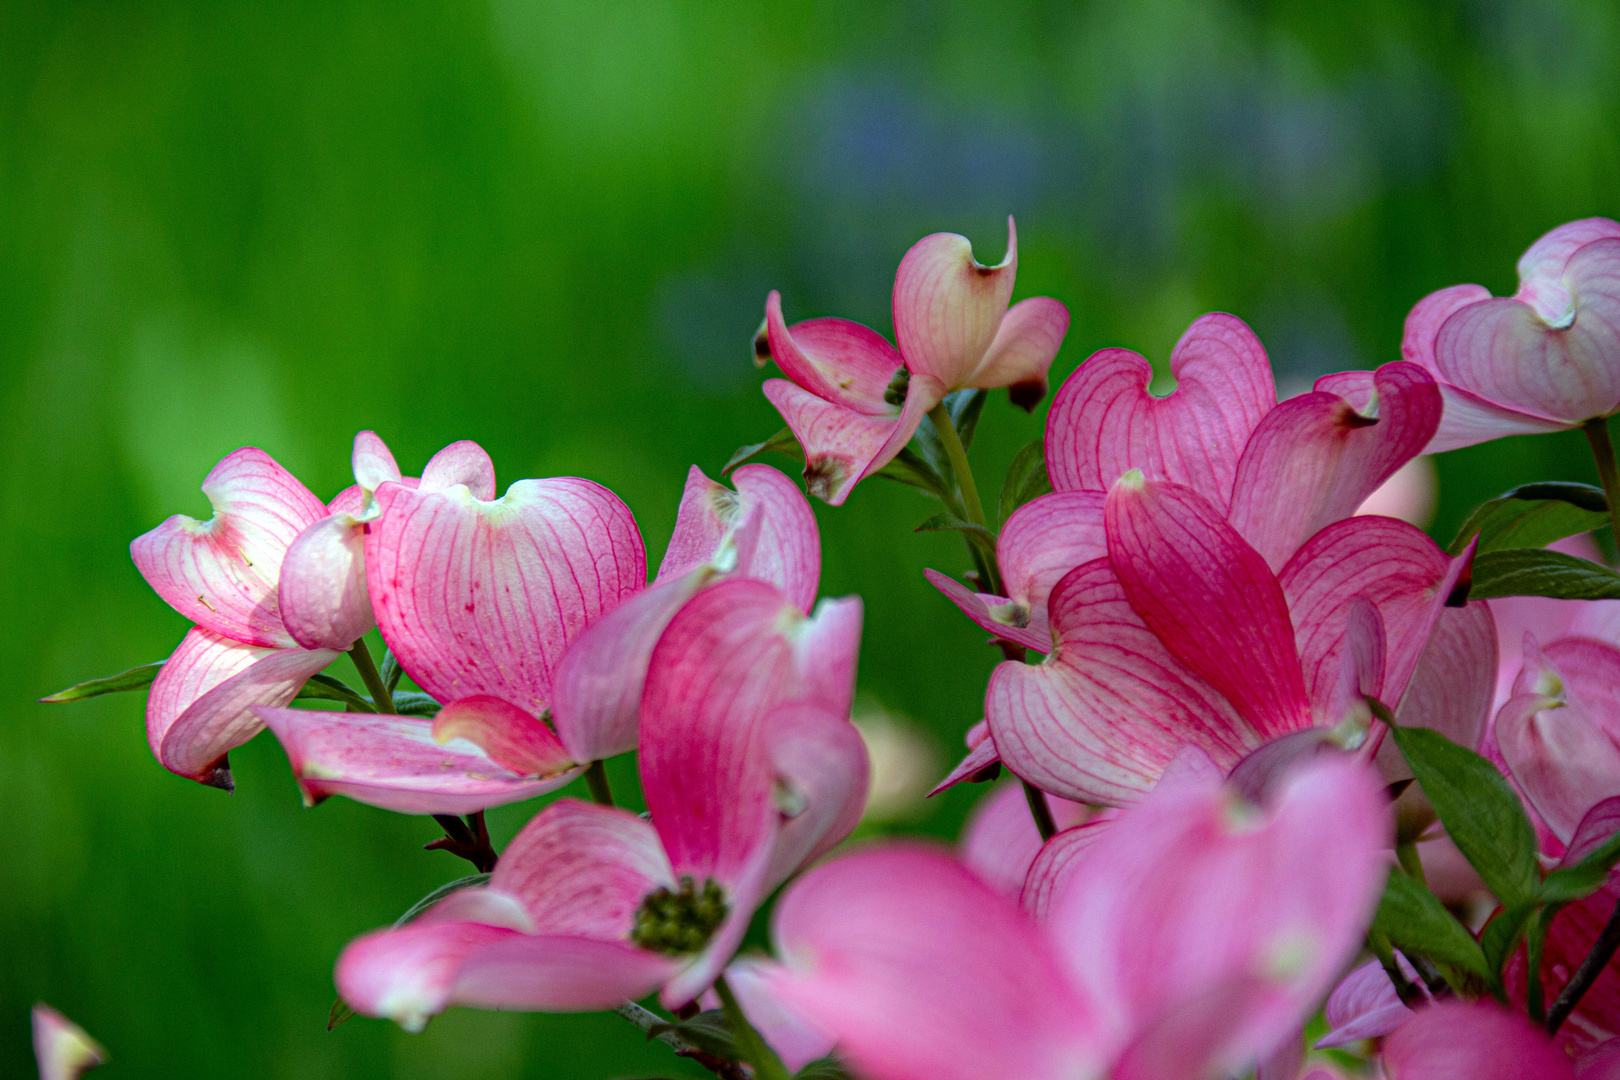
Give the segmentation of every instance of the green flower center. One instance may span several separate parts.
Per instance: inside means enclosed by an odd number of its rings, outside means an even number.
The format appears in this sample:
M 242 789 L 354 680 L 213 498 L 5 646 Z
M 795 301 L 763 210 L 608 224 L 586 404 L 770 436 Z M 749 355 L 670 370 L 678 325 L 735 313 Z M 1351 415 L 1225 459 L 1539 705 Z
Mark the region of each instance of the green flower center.
M 720 885 L 713 879 L 706 879 L 700 891 L 691 875 L 682 875 L 676 891 L 662 887 L 646 895 L 636 913 L 631 936 L 632 942 L 645 949 L 672 955 L 685 955 L 700 951 L 723 921 L 728 911 Z
M 895 373 L 884 392 L 884 401 L 893 406 L 903 406 L 909 389 L 910 374 L 908 369 L 902 365 Z

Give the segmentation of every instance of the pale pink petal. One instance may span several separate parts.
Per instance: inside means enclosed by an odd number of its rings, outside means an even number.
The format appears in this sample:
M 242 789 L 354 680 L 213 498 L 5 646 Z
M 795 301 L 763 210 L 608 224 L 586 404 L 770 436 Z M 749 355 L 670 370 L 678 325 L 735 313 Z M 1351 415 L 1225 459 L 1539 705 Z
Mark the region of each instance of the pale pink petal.
M 1263 741 L 1253 724 L 1238 714 L 1223 696 L 1169 652 L 1128 602 L 1108 559 L 1101 559 L 1074 570 L 1055 587 L 1050 600 L 1054 640 L 1052 652 L 1040 666 L 1009 661 L 996 666 L 987 692 L 986 715 L 1002 760 L 1011 771 L 1046 791 L 1079 801 L 1115 805 L 1132 801 L 1151 788 L 1177 752 L 1188 744 L 1202 749 L 1224 772 Z
M 1462 608 L 1443 608 L 1395 712 L 1402 726 L 1424 727 L 1440 732 L 1459 745 L 1472 749 L 1479 748 L 1492 709 L 1497 650 L 1496 629 L 1490 613 L 1496 602 L 1473 601 Z M 1386 765 L 1385 747 L 1394 758 L 1400 756 L 1391 739 L 1379 752 L 1380 769 Z M 1385 769 L 1386 779 L 1398 778 Z
M 1620 223 L 1604 218 L 1589 218 L 1570 222 L 1555 228 L 1542 236 L 1521 256 L 1516 266 L 1521 285 L 1517 298 L 1536 305 L 1548 322 L 1556 322 L 1564 310 L 1548 311 L 1545 301 L 1556 300 L 1555 308 L 1566 309 L 1568 304 L 1568 293 L 1564 281 L 1569 262 L 1578 250 L 1595 241 L 1620 238 Z
M 785 819 L 779 829 L 765 887 L 767 891 L 833 848 L 853 831 L 866 807 L 869 779 L 869 760 L 864 740 L 846 714 L 834 713 L 813 703 L 778 706 L 766 720 L 766 745 L 775 774 L 777 809 Z
M 424 468 L 420 484 L 424 491 L 442 490 L 457 485 L 465 485 L 474 499 L 488 502 L 496 499 L 496 479 L 493 463 L 486 452 L 475 442 L 464 440 L 449 445 L 434 455 Z
M 782 317 L 780 294 L 774 290 L 768 296 L 766 306 L 766 329 L 771 358 L 791 382 L 821 399 L 865 415 L 892 418 L 896 409 L 885 401 L 885 393 L 902 363 L 901 355 L 883 336 L 860 324 L 837 318 L 813 319 L 788 327 Z
M 968 753 L 958 765 L 938 784 L 929 793 L 930 798 L 959 783 L 969 780 L 994 764 L 999 764 L 1000 758 L 993 739 L 986 737 L 976 743 L 971 744 Z
M 927 409 L 906 411 L 898 418 L 890 416 L 873 417 L 824 400 L 786 380 L 766 380 L 762 391 L 795 435 L 807 458 L 804 473 L 807 491 L 833 505 L 841 505 L 859 480 L 888 463 L 911 438 Z M 915 384 L 906 401 L 918 393 Z
M 516 773 L 493 760 L 480 745 L 461 738 L 440 743 L 434 739 L 432 719 L 382 714 L 354 714 L 283 708 L 262 708 L 255 711 L 281 743 L 307 803 L 312 804 L 338 794 L 369 805 L 409 814 L 447 813 L 464 814 L 532 798 L 563 786 L 579 774 L 579 765 L 539 776 Z
M 364 555 L 365 524 L 348 514 L 334 514 L 306 528 L 289 548 L 282 565 L 278 595 L 281 615 L 289 635 L 303 648 L 345 651 L 375 625 L 366 579 Z
M 277 607 L 277 587 L 282 558 L 299 533 L 328 514 L 325 506 L 295 478 L 261 450 L 246 447 L 224 457 L 205 478 L 202 488 L 215 512 L 206 523 L 178 514 L 131 543 L 131 558 L 152 588 L 181 615 L 216 633 L 250 645 L 283 646 L 294 643 L 283 626 Z
M 775 628 L 790 643 L 795 675 L 792 692 L 783 689 L 786 699 L 811 701 L 834 713 L 848 717 L 852 709 L 864 613 L 863 603 L 858 596 L 824 599 L 819 602 L 813 615 L 807 618 L 797 610 L 781 617 Z
M 773 961 L 741 956 L 726 968 L 726 978 L 745 1016 L 782 1060 L 789 1070 L 796 1073 L 811 1062 L 827 1056 L 834 1048 L 835 1042 L 833 1038 L 786 1004 L 774 991 L 773 981 L 779 968 Z
M 375 432 L 364 430 L 356 434 L 351 457 L 352 472 L 358 487 L 368 492 L 373 492 L 385 482 L 400 482 L 402 474 L 393 455 L 385 443 Z
M 1044 620 L 1035 625 L 1026 608 L 1009 598 L 975 592 L 939 571 L 924 569 L 924 576 L 977 625 L 996 637 L 1037 652 L 1049 652 L 1052 647 L 1050 629 Z
M 81 1028 L 55 1009 L 42 1003 L 34 1005 L 31 1015 L 33 1046 L 40 1080 L 75 1080 L 89 1070 L 106 1063 L 107 1052 Z
M 1089 821 L 1063 830 L 1041 847 L 1028 869 L 1018 895 L 1021 907 L 1035 920 L 1045 922 L 1049 916 L 1053 898 L 1067 891 L 1070 879 L 1084 863 L 1084 856 L 1104 834 L 1118 815 L 1117 811 L 1110 810 Z
M 1017 782 L 1003 782 L 981 797 L 964 826 L 957 847 L 960 860 L 997 891 L 1011 899 L 1017 899 L 1022 892 L 1032 863 L 1043 850 L 1043 843 L 1034 823 L 1023 786 Z M 1043 794 L 1058 829 L 1067 829 L 1086 818 L 1089 809 L 1074 802 Z
M 252 710 L 257 706 L 282 707 L 291 701 L 308 678 L 332 663 L 339 654 L 331 650 L 269 649 L 245 646 L 197 626 L 191 630 L 154 680 L 147 702 L 147 735 L 155 756 L 164 767 L 184 777 L 231 791 L 232 783 L 225 755 L 264 728 Z
M 524 936 L 517 930 L 470 922 L 424 923 L 371 932 L 352 941 L 339 957 L 334 977 L 340 997 L 360 1014 L 393 1019 L 408 1031 L 421 1031 L 428 1019 L 452 1004 L 452 991 L 457 973 L 467 956 L 481 947 L 500 940 Z
M 576 764 L 563 747 L 555 733 L 544 722 L 503 700 L 488 696 L 472 696 L 446 704 L 432 719 L 432 736 L 440 745 L 459 738 L 479 746 L 493 761 L 520 775 L 547 776 L 565 772 Z
M 844 857 L 812 871 L 789 889 L 776 909 L 772 932 L 784 967 L 767 971 L 768 986 L 799 1015 L 836 1038 L 840 1054 L 858 1074 L 877 1080 L 1062 1080 L 1096 1073 L 1104 1064 L 1092 1037 L 1091 1004 L 1074 993 L 1053 961 L 1049 944 L 1017 908 L 940 850 L 895 844 Z
M 1314 1044 L 1320 1049 L 1343 1047 L 1364 1039 L 1384 1037 L 1412 1018 L 1413 1014 L 1400 1000 L 1392 982 L 1379 961 L 1375 959 L 1362 964 L 1342 979 L 1327 1000 L 1324 1014 L 1331 1031 Z M 1407 978 L 1419 987 L 1423 985 L 1404 956 L 1397 952 L 1396 959 Z
M 1015 224 L 1010 216 L 1008 246 L 1003 262 L 987 267 L 974 260 L 970 241 L 957 234 L 935 233 L 917 242 L 903 258 L 896 275 L 893 297 L 893 316 L 897 346 L 912 376 L 932 376 L 949 391 L 971 385 L 1006 315 L 1016 273 L 1017 253 Z
M 1242 972 L 1217 980 L 1175 1005 L 1136 1032 L 1117 1061 L 1110 1080 L 1176 1080 L 1187 1077 L 1224 1077 L 1257 1068 L 1274 1052 L 1277 1038 L 1298 1037 L 1298 1025 L 1268 1036 L 1265 1045 L 1234 1037 L 1233 1031 L 1251 1028 L 1263 1015 L 1267 1002 L 1266 981 L 1256 974 Z
M 1047 601 L 1054 586 L 1072 569 L 1108 554 L 1103 526 L 1103 491 L 1064 491 L 1041 496 L 1015 511 L 1003 525 L 997 541 L 998 560 L 1009 599 L 1029 614 L 1027 625 L 1043 634 L 1047 632 Z
M 1450 1001 L 1427 1007 L 1389 1036 L 1384 1045 L 1383 1066 L 1389 1080 L 1560 1080 L 1575 1080 L 1574 1065 L 1528 1019 L 1491 1003 Z
M 587 762 L 604 759 L 636 749 L 641 700 L 651 653 L 675 612 L 713 577 L 713 572 L 700 567 L 684 575 L 661 582 L 630 598 L 594 623 L 568 648 L 556 670 L 552 694 L 552 719 L 561 742 L 576 761 Z
M 1547 419 L 1522 411 L 1502 407 L 1450 384 L 1441 383 L 1444 411 L 1441 426 L 1424 451 L 1431 455 L 1510 435 L 1537 434 L 1566 430 L 1574 425 L 1566 421 Z
M 971 380 L 970 386 L 986 389 L 1008 387 L 1015 403 L 1031 411 L 1048 389 L 1048 373 L 1070 324 L 1070 315 L 1065 305 L 1047 296 L 1025 299 L 1008 309 L 992 343 Z
M 429 492 L 386 483 L 377 495 L 383 516 L 371 524 L 366 541 L 367 576 L 379 627 L 406 672 L 421 688 L 442 702 L 483 693 L 496 696 L 539 716 L 549 704 L 554 674 L 566 648 L 596 619 L 645 586 L 645 557 L 640 536 L 629 509 L 607 489 L 584 479 L 519 480 L 496 502 L 481 501 L 462 485 Z
M 527 907 L 535 933 L 628 941 L 637 911 L 647 894 L 661 887 L 675 888 L 675 878 L 652 825 L 630 811 L 563 798 L 540 812 L 517 835 L 501 855 L 489 887 L 518 898 Z
M 1438 500 L 1438 478 L 1432 456 L 1418 456 L 1404 465 L 1362 502 L 1356 511 L 1356 515 L 1373 515 L 1394 517 L 1424 529 L 1432 522 Z
M 1401 351 L 1403 359 L 1420 364 L 1438 379 L 1443 379 L 1435 357 L 1435 342 L 1444 323 L 1453 314 L 1465 307 L 1491 298 L 1490 291 L 1482 286 L 1471 284 L 1461 284 L 1438 290 L 1427 295 L 1414 306 L 1405 319 Z
M 1355 372 L 1318 379 L 1315 390 L 1282 403 L 1257 427 L 1239 462 L 1230 512 L 1233 525 L 1278 571 L 1307 540 L 1324 527 L 1354 514 L 1363 501 L 1430 442 L 1442 416 L 1442 397 L 1434 378 L 1418 365 L 1403 361 L 1382 366 L 1373 373 Z
M 732 477 L 736 491 L 709 480 L 695 465 L 689 473 L 674 532 L 655 580 L 659 583 L 705 565 L 770 582 L 785 591 L 807 613 L 813 605 L 819 585 L 821 554 L 818 528 L 810 505 L 792 481 L 770 466 L 749 463 L 736 470 Z M 735 543 L 745 522 L 757 516 L 757 530 L 747 553 L 738 548 L 729 560 L 723 550 L 729 538 Z
M 1269 738 L 1311 725 L 1311 715 L 1283 589 L 1262 558 L 1224 519 L 1214 505 L 1190 488 L 1161 481 L 1132 480 L 1128 477 L 1111 489 L 1105 508 L 1110 560 L 1132 606 L 1169 652 L 1221 693 L 1262 736 Z
M 1319 727 L 1298 731 L 1272 739 L 1242 759 L 1228 774 L 1228 782 L 1232 789 L 1253 802 L 1265 802 L 1273 800 L 1295 771 L 1324 757 L 1345 757 L 1346 751 L 1331 729 Z
M 1620 831 L 1620 797 L 1611 797 L 1599 801 L 1586 812 L 1576 827 L 1560 861 L 1562 866 L 1570 866 L 1579 862 Z
M 1124 472 L 1137 468 L 1150 477 L 1189 485 L 1222 508 L 1228 505 L 1238 461 L 1254 428 L 1276 404 L 1276 390 L 1265 351 L 1250 329 L 1236 317 L 1214 312 L 1193 322 L 1171 353 L 1170 367 L 1178 388 L 1163 399 L 1149 393 L 1154 369 L 1142 356 L 1124 349 L 1104 349 L 1086 360 L 1064 384 L 1054 400 L 1047 425 L 1046 459 L 1055 489 L 1106 491 Z

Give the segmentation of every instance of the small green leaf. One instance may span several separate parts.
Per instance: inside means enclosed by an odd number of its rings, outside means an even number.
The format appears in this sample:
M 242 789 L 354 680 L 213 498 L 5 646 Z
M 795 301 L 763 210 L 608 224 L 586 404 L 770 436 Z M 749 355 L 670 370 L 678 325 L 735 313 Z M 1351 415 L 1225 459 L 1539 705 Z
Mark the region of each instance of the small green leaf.
M 1430 729 L 1395 726 L 1390 732 L 1451 838 L 1491 890 L 1508 907 L 1535 902 L 1541 879 L 1535 833 L 1515 793 L 1494 765 L 1482 757 Z
M 808 1064 L 794 1075 L 794 1080 L 854 1080 L 853 1076 L 835 1057 L 824 1057 Z
M 1014 457 L 1002 485 L 999 500 L 999 520 L 1003 526 L 1011 515 L 1020 507 L 1032 500 L 1053 490 L 1049 477 L 1044 456 L 1044 439 L 1038 437 L 1022 448 Z
M 386 649 L 380 671 L 380 676 L 387 690 L 392 694 L 397 687 L 403 674 L 403 670 L 396 656 L 391 649 Z
M 988 391 L 977 389 L 966 389 L 947 395 L 945 401 L 965 451 L 971 448 L 977 424 L 988 396 Z
M 957 498 L 948 481 L 917 453 L 907 447 L 902 449 L 896 457 L 873 475 L 921 489 L 953 507 L 957 504 Z
M 1489 967 L 1493 984 L 1500 986 L 1501 971 L 1508 957 L 1513 951 L 1529 920 L 1536 910 L 1533 904 L 1509 906 L 1495 916 L 1483 929 L 1480 936 L 1480 945 Z
M 1620 832 L 1617 832 L 1575 865 L 1552 871 L 1541 884 L 1537 897 L 1544 903 L 1568 903 L 1582 898 L 1598 890 L 1607 882 L 1611 870 L 1620 860 Z
M 996 544 L 996 537 L 983 527 L 971 524 L 950 513 L 941 513 L 931 517 L 916 527 L 915 532 L 956 531 L 962 533 L 975 550 L 994 564 Z
M 1472 513 L 1447 549 L 1452 556 L 1460 555 L 1475 535 L 1479 536 L 1478 553 L 1515 548 L 1536 549 L 1568 536 L 1593 530 L 1608 524 L 1607 503 L 1602 490 L 1585 484 L 1565 483 L 1540 483 L 1522 486 L 1483 504 Z
M 1470 599 L 1490 599 L 1509 596 L 1540 596 L 1564 599 L 1620 599 L 1620 574 L 1608 567 L 1556 551 L 1530 548 L 1513 548 L 1488 552 L 1475 558 L 1472 568 L 1472 584 L 1468 595 Z
M 804 460 L 804 453 L 790 429 L 785 427 L 774 435 L 762 442 L 741 447 L 732 456 L 721 470 L 723 476 L 728 474 L 736 467 L 768 451 L 780 452 Z
M 105 694 L 137 690 L 150 686 L 165 662 L 156 662 L 127 670 L 109 677 L 87 681 L 39 699 L 40 703 L 67 703 Z
M 739 1053 L 722 1010 L 706 1010 L 683 1022 L 656 1024 L 647 1029 L 647 1037 L 651 1039 L 665 1033 L 674 1034 L 688 1043 L 709 1054 L 732 1061 L 738 1060 Z
M 370 699 L 361 695 L 337 678 L 323 673 L 319 673 L 311 677 L 298 692 L 294 699 L 317 700 L 333 700 L 352 706 L 363 712 L 374 712 L 375 710 Z
M 1393 870 L 1390 875 L 1374 921 L 1374 928 L 1384 933 L 1393 944 L 1409 955 L 1422 955 L 1482 977 L 1489 977 L 1485 957 L 1473 936 L 1425 886 L 1400 870 Z
M 432 718 L 443 708 L 438 701 L 425 693 L 413 691 L 402 691 L 391 695 L 397 713 L 402 715 Z
M 413 904 L 393 925 L 397 928 L 413 921 L 433 905 L 454 893 L 470 888 L 486 884 L 492 876 L 489 872 L 464 877 L 440 886 Z
M 329 1012 L 329 1018 L 327 1029 L 329 1031 L 353 1018 L 358 1014 L 341 998 L 336 998 L 333 1003 Z

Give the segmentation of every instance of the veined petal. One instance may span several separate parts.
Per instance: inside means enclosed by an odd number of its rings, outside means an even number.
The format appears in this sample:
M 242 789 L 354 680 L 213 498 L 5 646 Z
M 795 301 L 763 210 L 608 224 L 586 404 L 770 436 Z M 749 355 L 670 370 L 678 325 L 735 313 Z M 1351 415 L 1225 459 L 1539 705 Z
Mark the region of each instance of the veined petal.
M 1395 715 L 1403 726 L 1425 727 L 1439 732 L 1457 744 L 1473 750 L 1480 747 L 1493 705 L 1498 647 L 1491 606 L 1483 601 L 1473 601 L 1460 608 L 1443 608 L 1400 699 Z M 1386 740 L 1378 752 L 1377 763 L 1387 781 L 1400 780 L 1411 773 L 1392 740 Z
M 1403 361 L 1385 365 L 1370 374 L 1354 372 L 1318 379 L 1315 390 L 1278 405 L 1255 430 L 1240 460 L 1233 490 L 1230 519 L 1239 532 L 1279 571 L 1304 542 L 1326 526 L 1353 515 L 1364 500 L 1430 442 L 1439 424 L 1443 407 L 1440 391 L 1433 377 L 1418 365 Z
M 780 293 L 774 290 L 768 296 L 766 306 L 766 338 L 770 357 L 793 384 L 826 401 L 868 416 L 892 417 L 895 410 L 885 399 L 885 393 L 902 363 L 901 355 L 885 338 L 863 325 L 839 318 L 813 319 L 787 327 L 782 315 Z
M 768 465 L 750 464 L 737 469 L 733 476 L 736 491 L 710 480 L 694 465 L 689 473 L 674 532 L 655 581 L 662 582 L 705 565 L 770 582 L 785 591 L 807 613 L 813 605 L 819 585 L 821 553 L 818 527 L 808 502 L 791 480 Z M 749 551 L 740 550 L 741 529 L 751 516 L 759 519 Z M 729 553 L 724 550 L 729 541 L 737 549 Z
M 1385 1037 L 1415 1015 L 1401 1001 L 1388 974 L 1377 959 L 1362 964 L 1344 977 L 1328 998 L 1324 1011 L 1331 1031 L 1315 1044 L 1318 1049 L 1342 1047 L 1364 1039 Z M 1427 991 L 1404 956 L 1396 952 L 1396 960 L 1407 977 L 1427 995 Z
M 33 1046 L 41 1080 L 77 1080 L 85 1072 L 107 1062 L 107 1052 L 81 1028 L 55 1009 L 42 1003 L 34 1005 L 31 1015 Z
M 288 549 L 282 565 L 278 595 L 280 612 L 288 633 L 303 648 L 345 651 L 376 624 L 367 587 L 364 554 L 364 523 L 347 514 L 334 514 L 306 528 Z
M 155 756 L 164 767 L 179 775 L 228 790 L 233 787 L 225 755 L 264 728 L 252 711 L 255 706 L 280 707 L 290 702 L 307 679 L 330 664 L 339 654 L 331 650 L 269 649 L 247 646 L 194 626 L 154 680 L 147 702 L 147 735 Z
M 261 449 L 243 448 L 224 457 L 206 477 L 201 488 L 215 511 L 206 523 L 178 514 L 131 543 L 131 556 L 148 583 L 174 609 L 202 627 L 245 644 L 278 647 L 294 643 L 283 626 L 277 607 L 277 584 L 283 556 L 299 533 L 328 514 L 325 505 Z
M 1032 864 L 1043 849 L 1043 842 L 1035 826 L 1023 787 L 1017 781 L 1006 781 L 996 785 L 979 799 L 963 828 L 957 846 L 958 856 L 965 865 L 999 893 L 1011 899 L 1019 898 Z M 1059 828 L 1066 830 L 1086 818 L 1090 810 L 1078 803 L 1042 794 Z
M 464 440 L 449 445 L 434 455 L 425 466 L 420 483 L 423 490 L 430 491 L 442 490 L 459 484 L 466 486 L 474 499 L 488 502 L 496 499 L 496 478 L 493 464 L 486 451 L 475 442 Z
M 1008 217 L 1009 240 L 1005 259 L 997 266 L 985 266 L 974 260 L 971 242 L 957 234 L 935 233 L 917 242 L 903 258 L 896 275 L 893 298 L 893 317 L 897 345 L 912 375 L 933 376 L 949 391 L 970 385 L 998 332 L 1007 313 L 1016 273 L 1017 253 L 1015 225 Z
M 807 456 L 804 476 L 808 492 L 832 505 L 842 505 L 857 482 L 870 471 L 875 471 L 894 457 L 915 432 L 920 416 L 910 426 L 910 431 L 888 457 L 880 461 L 878 455 L 896 431 L 896 418 L 869 416 L 838 404 L 830 403 L 788 381 L 775 379 L 765 381 L 762 390 L 794 434 Z
M 997 637 L 1028 649 L 1043 653 L 1051 650 L 1050 628 L 1044 622 L 1035 625 L 1029 612 L 1010 598 L 974 592 L 955 580 L 935 570 L 924 569 L 925 577 L 977 625 Z M 1018 625 L 1018 620 L 1030 620 L 1024 625 Z
M 1132 606 L 1170 653 L 1222 694 L 1263 737 L 1272 737 L 1312 725 L 1285 593 L 1263 559 L 1224 519 L 1214 505 L 1189 488 L 1160 481 L 1133 482 L 1128 478 L 1113 486 L 1104 509 L 1110 561 Z
M 1516 269 L 1521 282 L 1530 282 L 1539 278 L 1559 280 L 1564 277 L 1567 265 L 1573 255 L 1584 246 L 1597 240 L 1620 238 L 1620 223 L 1602 217 L 1594 217 L 1570 222 L 1550 230 L 1531 245 L 1517 262 Z
M 1278 401 L 1270 365 L 1263 347 L 1248 326 L 1232 315 L 1213 313 L 1197 318 L 1178 342 L 1169 361 L 1178 389 L 1161 399 L 1148 392 L 1154 369 L 1141 355 L 1124 349 L 1105 349 L 1089 357 L 1064 384 L 1054 400 L 1047 424 L 1046 456 L 1053 486 L 1058 490 L 1107 491 L 1122 474 L 1134 468 L 1153 478 L 1189 485 L 1223 509 L 1229 504 L 1237 463 L 1253 430 Z
M 1015 511 L 1003 525 L 997 541 L 998 560 L 1010 599 L 1028 612 L 1028 625 L 1040 632 L 1047 627 L 1047 600 L 1058 581 L 1074 568 L 1108 554 L 1102 514 L 1106 494 L 1100 491 L 1065 491 L 1041 496 Z
M 374 431 L 364 430 L 356 434 L 351 457 L 352 472 L 358 486 L 368 492 L 373 492 L 385 482 L 400 482 L 402 474 L 393 455 L 383 440 Z
M 517 897 L 527 909 L 537 933 L 627 942 L 636 914 L 646 895 L 661 887 L 673 888 L 677 883 L 653 826 L 627 810 L 562 799 L 538 813 L 518 834 L 502 854 L 489 887 Z
M 790 1008 L 836 1038 L 840 1053 L 859 1074 L 878 1080 L 1068 1080 L 1104 1066 L 1094 1040 L 1093 1003 L 1075 993 L 1054 963 L 1048 943 L 1016 907 L 943 852 L 915 844 L 890 844 L 839 859 L 810 872 L 787 891 L 775 912 L 772 931 L 784 966 L 767 974 L 769 985 Z
M 1134 800 L 1151 788 L 1182 746 L 1201 748 L 1224 771 L 1264 740 L 1251 722 L 1238 714 L 1223 696 L 1169 652 L 1128 601 L 1108 559 L 1100 559 L 1072 571 L 1055 588 L 1050 599 L 1054 646 L 1042 665 L 1004 662 L 993 671 L 986 700 L 986 716 L 1002 760 L 1011 771 L 1042 789 L 1078 801 L 1116 805 Z
M 1014 402 L 1029 411 L 1044 397 L 1048 386 L 1048 372 L 1070 324 L 1069 310 L 1059 301 L 1046 297 L 1033 297 L 1014 304 L 1007 312 L 979 367 L 972 376 L 970 385 L 982 389 L 1008 388 Z
M 1067 892 L 1071 878 L 1083 864 L 1085 855 L 1106 832 L 1118 815 L 1118 811 L 1108 810 L 1091 820 L 1063 830 L 1039 848 L 1026 873 L 1018 895 L 1021 907 L 1036 921 L 1045 922 L 1049 916 L 1053 898 Z
M 779 829 L 765 886 L 766 892 L 830 850 L 849 835 L 861 819 L 868 793 L 869 761 L 864 739 L 845 713 L 835 713 L 811 702 L 781 705 L 766 719 L 766 748 L 776 775 L 775 800 L 783 821 Z
M 1450 1080 L 1464 1076 L 1474 1080 L 1575 1080 L 1574 1064 L 1524 1017 L 1487 1002 L 1470 1003 L 1447 1001 L 1427 1007 L 1389 1036 L 1384 1045 L 1383 1066 L 1390 1080 Z
M 493 760 L 519 775 L 546 776 L 566 771 L 575 765 L 553 731 L 542 721 L 501 699 L 487 696 L 471 696 L 447 704 L 432 718 L 433 739 L 441 745 L 455 739 L 465 739 L 480 747 Z
M 538 716 L 549 704 L 554 674 L 566 648 L 595 620 L 644 587 L 646 556 L 630 510 L 609 490 L 584 479 L 519 480 L 496 502 L 481 501 L 464 486 L 414 491 L 389 483 L 376 493 L 383 515 L 371 525 L 366 541 L 367 577 L 379 627 L 406 672 L 429 694 L 443 702 L 484 693 L 501 698 Z
M 371 713 L 357 714 L 283 708 L 263 708 L 254 710 L 282 744 L 306 802 L 311 805 L 333 795 L 343 795 L 369 805 L 408 814 L 465 814 L 532 798 L 561 787 L 578 775 L 582 766 L 567 763 L 542 776 L 515 772 L 491 758 L 480 744 L 456 737 L 442 743 L 434 738 L 432 719 Z
M 1450 316 L 1465 307 L 1491 298 L 1490 291 L 1482 286 L 1471 284 L 1461 284 L 1438 290 L 1427 295 L 1414 306 L 1405 319 L 1401 349 L 1403 359 L 1420 364 L 1440 381 L 1443 377 L 1435 357 L 1435 342 L 1441 327 Z
M 989 736 L 988 725 L 984 720 L 968 733 L 969 752 L 953 770 L 927 794 L 930 798 L 957 784 L 970 779 L 992 765 L 999 765 L 1000 759 L 993 738 Z M 983 736 L 975 742 L 973 732 L 983 728 Z
M 1424 453 L 1435 454 L 1511 435 L 1538 434 L 1566 430 L 1575 425 L 1568 421 L 1551 419 L 1499 405 L 1448 383 L 1441 383 L 1444 408 L 1441 425 L 1426 448 Z

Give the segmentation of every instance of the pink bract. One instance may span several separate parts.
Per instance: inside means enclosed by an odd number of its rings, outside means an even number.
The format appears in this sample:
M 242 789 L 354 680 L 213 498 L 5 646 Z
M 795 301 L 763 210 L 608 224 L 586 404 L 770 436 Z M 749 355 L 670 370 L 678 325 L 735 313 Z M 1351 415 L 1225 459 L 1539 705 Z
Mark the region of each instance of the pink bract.
M 1576 1073 L 1571 1059 L 1553 1047 L 1552 1043 L 1524 1017 L 1491 1004 L 1450 1001 L 1426 1007 L 1387 1038 L 1382 1058 L 1388 1080 L 1454 1080 L 1465 1076 L 1473 1080 L 1574 1080 Z
M 31 1014 L 33 1048 L 41 1080 L 77 1080 L 85 1072 L 107 1062 L 107 1052 L 80 1027 L 56 1010 L 45 1004 L 35 1004 Z

